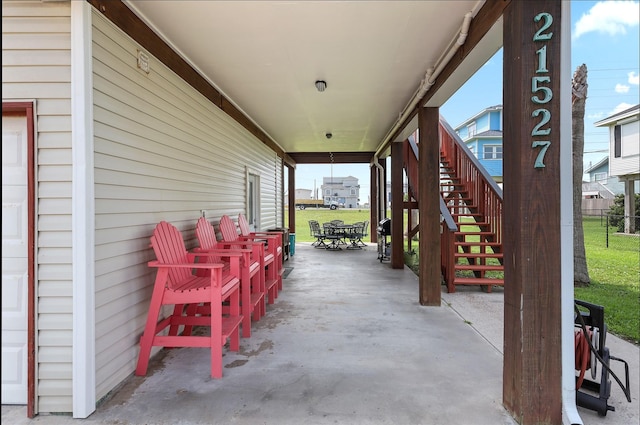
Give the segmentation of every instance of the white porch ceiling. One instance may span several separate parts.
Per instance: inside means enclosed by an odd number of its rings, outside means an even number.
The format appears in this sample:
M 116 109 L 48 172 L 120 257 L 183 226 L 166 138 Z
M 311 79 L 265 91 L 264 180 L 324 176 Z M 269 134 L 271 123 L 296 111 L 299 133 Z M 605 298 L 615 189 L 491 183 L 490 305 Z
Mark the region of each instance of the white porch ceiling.
M 341 152 L 376 151 L 385 140 L 418 89 L 428 69 L 436 66 L 458 36 L 465 16 L 469 12 L 476 13 L 485 1 L 169 1 L 130 0 L 125 3 L 186 60 L 287 152 Z M 501 24 L 492 30 L 433 99 L 429 102 L 429 106 L 440 106 L 481 66 L 498 50 L 502 43 Z M 327 81 L 327 90 L 319 93 L 314 84 L 317 79 Z M 324 136 L 329 132 L 334 136 L 329 140 Z

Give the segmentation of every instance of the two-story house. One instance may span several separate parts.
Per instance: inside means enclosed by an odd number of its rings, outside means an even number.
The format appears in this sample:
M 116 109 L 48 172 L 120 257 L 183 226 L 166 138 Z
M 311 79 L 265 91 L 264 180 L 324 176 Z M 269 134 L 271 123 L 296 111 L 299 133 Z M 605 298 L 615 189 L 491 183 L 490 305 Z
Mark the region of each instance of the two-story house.
M 486 108 L 463 122 L 454 129 L 463 141 L 497 183 L 501 186 L 503 171 L 502 124 L 503 122 L 502 105 L 497 105 Z
M 346 177 L 323 177 L 323 183 L 321 187 L 325 205 L 336 201 L 341 207 L 350 208 L 357 208 L 359 205 L 359 191 L 360 187 L 357 178 L 352 176 Z
M 635 220 L 629 218 L 636 215 L 635 206 L 635 193 L 639 193 L 637 186 L 640 178 L 640 104 L 632 107 L 594 123 L 595 127 L 609 127 L 609 175 L 618 177 L 620 181 L 624 182 L 625 206 L 624 215 L 629 219 L 625 219 L 625 233 L 635 233 Z

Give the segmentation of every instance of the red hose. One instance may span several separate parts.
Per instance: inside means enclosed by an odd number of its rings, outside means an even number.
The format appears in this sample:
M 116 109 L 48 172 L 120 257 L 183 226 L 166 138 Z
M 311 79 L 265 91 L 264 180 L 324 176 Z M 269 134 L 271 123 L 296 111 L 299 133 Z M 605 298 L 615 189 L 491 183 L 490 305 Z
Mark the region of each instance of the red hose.
M 587 328 L 588 336 L 586 336 L 582 329 L 579 328 L 574 331 L 575 343 L 575 369 L 580 372 L 578 380 L 576 384 L 576 390 L 581 387 L 587 367 L 590 363 L 590 352 L 589 341 L 592 337 L 592 331 Z

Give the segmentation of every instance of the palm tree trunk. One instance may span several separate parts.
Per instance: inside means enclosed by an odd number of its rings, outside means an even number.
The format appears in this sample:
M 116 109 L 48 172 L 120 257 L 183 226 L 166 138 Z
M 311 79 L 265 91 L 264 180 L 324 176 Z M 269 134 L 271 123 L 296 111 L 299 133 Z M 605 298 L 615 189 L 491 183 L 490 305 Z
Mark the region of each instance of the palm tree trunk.
M 590 282 L 586 259 L 582 218 L 582 187 L 583 165 L 584 135 L 584 124 L 585 106 L 587 94 L 587 69 L 584 63 L 575 70 L 572 82 L 572 139 L 573 155 L 572 159 L 573 163 L 573 200 L 574 276 L 574 286 L 587 286 Z

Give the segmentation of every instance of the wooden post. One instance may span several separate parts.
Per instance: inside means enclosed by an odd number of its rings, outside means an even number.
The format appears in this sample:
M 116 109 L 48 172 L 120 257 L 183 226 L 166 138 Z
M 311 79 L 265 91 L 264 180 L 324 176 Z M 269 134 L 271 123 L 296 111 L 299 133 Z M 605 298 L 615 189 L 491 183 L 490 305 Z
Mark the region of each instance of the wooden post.
M 440 159 L 439 144 L 439 108 L 419 108 L 418 115 L 419 137 L 419 162 L 418 177 L 420 182 L 419 188 L 419 300 L 421 305 L 441 306 L 441 294 L 440 227 L 440 201 L 439 170 Z
M 560 176 L 560 83 L 563 76 L 560 71 L 561 1 L 542 0 L 511 2 L 504 12 L 504 235 L 504 265 L 505 269 L 503 403 L 520 424 L 562 424 L 561 313 Z
M 370 200 L 369 204 L 370 214 L 370 223 L 369 230 L 370 240 L 373 244 L 377 242 L 377 228 L 379 220 L 379 213 L 378 208 L 379 202 L 379 198 L 378 171 L 376 165 L 370 165 Z M 378 161 L 375 158 L 374 161 Z
M 287 165 L 288 169 L 288 200 L 287 198 L 288 206 L 288 227 L 290 233 L 296 233 L 295 210 L 295 168 Z
M 400 269 L 404 267 L 404 238 L 403 234 L 404 224 L 404 219 L 403 178 L 403 147 L 401 142 L 397 142 L 391 144 L 391 267 L 395 269 Z

